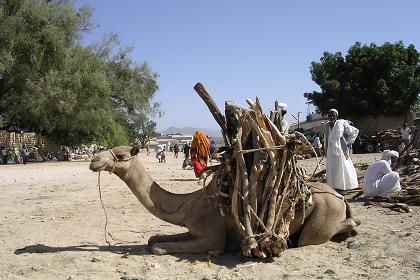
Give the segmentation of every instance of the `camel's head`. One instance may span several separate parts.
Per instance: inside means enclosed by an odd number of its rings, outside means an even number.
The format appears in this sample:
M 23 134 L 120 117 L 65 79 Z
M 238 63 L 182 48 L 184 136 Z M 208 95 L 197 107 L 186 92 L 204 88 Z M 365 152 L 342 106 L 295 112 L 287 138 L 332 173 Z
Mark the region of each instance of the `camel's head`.
M 90 166 L 90 170 L 96 172 L 103 171 L 107 171 L 112 172 L 118 175 L 124 175 L 128 171 L 130 166 L 133 159 L 139 152 L 139 146 L 119 146 L 109 150 L 107 150 L 95 155 L 91 162 Z

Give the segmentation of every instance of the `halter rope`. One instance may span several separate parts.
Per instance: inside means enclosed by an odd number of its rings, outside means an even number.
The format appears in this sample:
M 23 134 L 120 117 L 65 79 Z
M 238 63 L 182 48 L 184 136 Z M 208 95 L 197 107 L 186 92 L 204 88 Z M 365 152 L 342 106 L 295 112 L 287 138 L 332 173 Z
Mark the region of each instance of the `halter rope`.
M 100 176 L 101 172 L 99 172 L 98 175 L 98 180 L 99 196 L 103 211 L 104 211 L 105 215 L 105 220 L 104 233 L 105 241 L 108 245 L 110 249 L 112 245 L 108 240 L 107 238 L 107 234 L 108 216 L 102 198 L 101 191 Z M 113 169 L 109 172 L 110 174 L 114 172 L 115 164 L 120 161 L 128 161 L 136 157 L 137 155 L 124 159 L 118 159 L 111 149 L 109 150 L 114 160 L 112 168 Z M 132 167 L 133 163 L 132 165 L 131 163 L 129 171 L 126 175 L 130 174 L 131 176 Z M 108 233 L 111 237 L 112 239 L 112 236 Z

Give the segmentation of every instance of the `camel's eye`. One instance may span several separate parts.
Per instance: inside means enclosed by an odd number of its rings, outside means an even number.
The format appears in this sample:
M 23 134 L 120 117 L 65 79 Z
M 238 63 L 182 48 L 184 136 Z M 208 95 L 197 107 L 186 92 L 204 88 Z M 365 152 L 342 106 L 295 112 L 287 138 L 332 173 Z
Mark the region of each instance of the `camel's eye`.
M 124 159 L 124 155 L 120 154 L 117 154 L 116 156 L 118 160 L 123 160 Z

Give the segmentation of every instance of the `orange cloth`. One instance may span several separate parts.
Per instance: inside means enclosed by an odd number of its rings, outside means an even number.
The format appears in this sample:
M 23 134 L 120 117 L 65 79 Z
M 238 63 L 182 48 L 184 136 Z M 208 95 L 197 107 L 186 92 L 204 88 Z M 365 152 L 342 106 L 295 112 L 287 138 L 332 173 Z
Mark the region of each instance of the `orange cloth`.
M 207 166 L 209 158 L 210 146 L 210 141 L 202 131 L 197 131 L 193 134 L 193 138 L 190 151 L 191 157 L 192 162 L 193 160 L 193 164 L 195 160 L 196 162 L 194 165 L 194 170 L 197 178 L 201 174 L 201 170 L 205 168 Z

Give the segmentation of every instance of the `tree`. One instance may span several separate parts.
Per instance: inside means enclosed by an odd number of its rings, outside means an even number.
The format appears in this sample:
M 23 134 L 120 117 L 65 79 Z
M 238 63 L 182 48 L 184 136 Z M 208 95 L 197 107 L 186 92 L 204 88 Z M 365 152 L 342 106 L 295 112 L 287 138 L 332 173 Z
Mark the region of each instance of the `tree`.
M 116 49 L 120 43 L 116 35 L 111 34 L 102 42 L 85 48 L 79 44 L 82 32 L 89 31 L 91 11 L 87 6 L 77 10 L 72 7 L 70 0 L 26 0 L 0 1 L 0 129 L 15 129 L 40 133 L 60 144 L 75 145 L 95 141 L 100 145 L 111 146 L 132 143 L 138 136 L 139 127 L 143 126 L 154 129 L 149 118 L 161 114 L 158 103 L 153 103 L 153 98 L 158 88 L 157 81 L 158 75 L 152 71 L 146 62 L 139 64 L 130 59 L 131 48 Z
M 406 47 L 400 42 L 394 44 L 386 43 L 381 46 L 374 44 L 364 45 L 358 42 L 349 49 L 345 59 L 340 52 L 333 54 L 326 51 L 319 62 L 312 62 L 310 69 L 313 81 L 320 85 L 321 91 L 308 92 L 303 95 L 316 106 L 324 115 L 330 108 L 337 108 L 343 117 L 354 118 L 370 115 L 374 116 L 383 115 L 401 116 L 405 114 L 414 107 L 418 99 L 420 91 L 420 71 L 419 54 L 413 45 Z
M 38 126 L 36 117 L 31 114 L 30 106 L 35 98 L 33 85 L 36 85 L 52 71 L 59 71 L 65 61 L 67 50 L 76 44 L 80 37 L 80 31 L 88 29 L 90 25 L 89 20 L 91 13 L 89 8 L 85 6 L 76 11 L 69 2 L 56 0 L 44 1 L 15 0 L 13 1 L 0 1 L 0 111 L 5 124 L 5 128 L 9 129 L 14 127 L 25 130 L 37 132 L 41 130 Z

